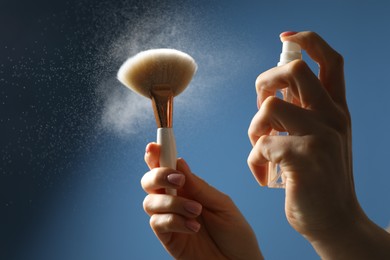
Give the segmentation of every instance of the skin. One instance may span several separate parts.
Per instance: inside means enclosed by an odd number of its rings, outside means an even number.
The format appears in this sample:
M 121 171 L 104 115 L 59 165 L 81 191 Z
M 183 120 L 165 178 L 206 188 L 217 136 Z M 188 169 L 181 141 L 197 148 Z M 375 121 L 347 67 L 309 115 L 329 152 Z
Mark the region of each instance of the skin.
M 148 193 L 143 204 L 145 210 L 150 216 L 150 225 L 157 237 L 168 252 L 176 259 L 263 259 L 254 232 L 233 202 L 228 196 L 217 190 L 192 173 L 186 162 L 182 159 L 177 160 L 177 171 L 168 168 L 158 167 L 159 155 L 159 146 L 154 143 L 149 143 L 146 149 L 145 160 L 151 170 L 144 175 L 141 181 L 142 188 Z M 177 197 L 165 194 L 165 188 L 177 188 Z
M 354 187 L 352 163 L 351 120 L 346 101 L 343 65 L 343 58 L 319 36 L 312 32 L 286 32 L 281 34 L 281 41 L 289 40 L 298 43 L 319 66 L 319 76 L 314 74 L 303 60 L 294 61 L 282 66 L 273 68 L 259 75 L 256 81 L 257 101 L 259 110 L 253 118 L 248 131 L 253 148 L 248 158 L 248 165 L 259 185 L 266 185 L 267 166 L 270 161 L 279 164 L 283 172 L 286 183 L 285 213 L 290 225 L 307 239 L 322 259 L 390 259 L 390 235 L 371 221 L 362 210 L 356 197 Z M 151 216 L 150 223 L 156 235 L 169 253 L 177 259 L 263 259 L 252 230 L 230 198 L 209 185 L 192 173 L 183 159 L 177 161 L 177 171 L 171 169 L 158 167 L 159 146 L 152 143 L 147 146 L 145 160 L 151 170 L 144 175 L 141 182 L 144 189 L 148 194 L 144 202 L 145 211 Z M 294 97 L 293 105 L 274 97 L 276 90 L 289 87 Z M 179 193 L 176 197 L 164 194 L 164 188 L 177 188 Z M 288 137 L 270 135 L 272 129 L 289 133 Z
M 285 213 L 290 225 L 308 240 L 323 259 L 382 259 L 390 257 L 390 240 L 389 235 L 369 220 L 359 205 L 354 188 L 352 164 L 351 120 L 346 101 L 343 65 L 343 57 L 329 46 L 321 37 L 312 32 L 288 33 L 281 34 L 281 41 L 289 40 L 298 43 L 319 66 L 319 76 L 314 75 L 305 62 L 301 60 L 294 61 L 286 65 L 271 69 L 259 75 L 256 81 L 259 111 L 253 118 L 248 131 L 253 148 L 248 158 L 248 164 L 253 174 L 261 185 L 265 185 L 267 166 L 269 161 L 279 164 L 284 174 L 286 185 Z M 290 104 L 274 97 L 275 90 L 289 87 L 294 97 L 294 104 Z M 285 132 L 289 132 L 290 136 L 269 136 L 271 129 Z

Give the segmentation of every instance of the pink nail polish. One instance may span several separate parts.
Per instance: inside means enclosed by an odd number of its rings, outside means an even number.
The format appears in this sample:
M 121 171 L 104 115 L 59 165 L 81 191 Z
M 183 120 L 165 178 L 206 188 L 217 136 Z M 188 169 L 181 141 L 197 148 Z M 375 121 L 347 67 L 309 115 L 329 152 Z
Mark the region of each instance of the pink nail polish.
M 169 174 L 167 177 L 168 182 L 177 186 L 182 186 L 184 184 L 185 178 L 183 174 L 177 173 L 171 173 L 173 174 Z
M 286 32 L 282 32 L 280 35 L 280 37 L 284 37 L 291 36 L 295 34 L 297 34 L 297 32 L 293 31 L 284 31 Z
M 190 219 L 192 220 L 187 220 L 185 224 L 187 228 L 194 232 L 198 232 L 200 229 L 201 225 L 195 220 L 194 220 Z
M 184 203 L 184 206 L 185 210 L 197 216 L 201 214 L 202 210 L 202 205 L 194 201 L 188 201 Z

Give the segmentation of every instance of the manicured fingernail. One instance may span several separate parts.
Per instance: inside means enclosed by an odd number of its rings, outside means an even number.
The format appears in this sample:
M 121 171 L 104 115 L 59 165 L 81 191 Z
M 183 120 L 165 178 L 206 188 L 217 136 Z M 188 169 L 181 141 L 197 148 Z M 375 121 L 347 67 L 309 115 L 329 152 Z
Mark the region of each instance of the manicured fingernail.
M 185 226 L 186 224 L 186 227 L 190 229 L 190 230 L 194 232 L 198 232 L 200 229 L 201 225 L 196 221 L 192 219 L 191 220 L 187 220 Z
M 169 174 L 167 177 L 168 182 L 175 185 L 180 186 L 182 186 L 184 184 L 185 178 L 183 174 L 175 173 L 171 173 L 173 174 Z
M 286 32 L 282 32 L 280 35 L 280 37 L 284 37 L 291 36 L 295 34 L 297 34 L 297 32 L 293 31 L 284 31 Z
M 200 215 L 202 211 L 202 205 L 194 201 L 186 201 L 184 205 L 185 210 L 195 215 Z

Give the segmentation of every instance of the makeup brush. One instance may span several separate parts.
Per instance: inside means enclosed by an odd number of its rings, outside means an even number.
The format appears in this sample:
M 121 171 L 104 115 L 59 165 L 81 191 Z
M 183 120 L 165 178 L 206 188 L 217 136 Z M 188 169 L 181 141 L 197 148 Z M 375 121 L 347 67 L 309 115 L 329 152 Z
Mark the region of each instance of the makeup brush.
M 120 82 L 135 92 L 152 100 L 152 104 L 157 125 L 157 143 L 161 145 L 160 156 L 160 167 L 167 167 L 176 169 L 176 162 L 177 156 L 175 140 L 172 127 L 173 119 L 173 98 L 182 92 L 190 82 L 197 68 L 197 66 L 193 58 L 184 52 L 172 49 L 153 49 L 141 52 L 130 58 L 122 65 L 118 72 L 117 76 Z M 176 190 L 168 189 L 166 194 L 176 195 Z

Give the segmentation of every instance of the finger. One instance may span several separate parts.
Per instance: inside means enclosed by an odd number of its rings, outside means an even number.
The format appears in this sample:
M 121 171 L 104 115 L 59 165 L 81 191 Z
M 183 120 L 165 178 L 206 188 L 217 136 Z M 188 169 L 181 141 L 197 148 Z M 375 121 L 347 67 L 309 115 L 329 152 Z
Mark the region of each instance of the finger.
M 346 103 L 345 83 L 344 76 L 344 64 L 343 57 L 337 52 L 325 41 L 317 34 L 313 32 L 302 32 L 294 34 L 281 34 L 281 41 L 290 41 L 298 43 L 307 53 L 313 60 L 317 62 L 320 68 L 320 72 L 319 77 L 321 82 L 335 102 L 345 105 Z
M 267 182 L 268 160 L 262 154 L 260 145 L 255 144 L 250 153 L 247 160 L 247 163 L 251 171 L 258 183 L 262 186 L 267 186 Z M 265 135 L 258 140 L 258 143 L 262 143 L 261 138 L 265 138 Z
M 153 214 L 150 219 L 150 225 L 157 236 L 160 238 L 160 236 L 165 234 L 174 232 L 175 233 L 191 233 L 198 232 L 200 228 L 200 224 L 194 219 L 187 219 L 181 216 L 173 214 Z M 164 240 L 161 241 L 164 242 Z
M 230 209 L 235 206 L 230 197 L 216 189 L 212 186 L 199 177 L 192 173 L 188 165 L 185 160 L 180 158 L 177 163 L 177 169 L 185 175 L 185 182 L 182 189 L 179 191 L 185 196 L 193 199 L 202 204 L 204 208 L 208 208 L 216 211 L 223 212 L 227 210 L 225 209 Z
M 161 189 L 167 189 L 172 188 L 176 189 L 180 188 L 184 185 L 185 181 L 185 176 L 181 172 L 168 168 L 162 167 L 158 167 L 160 168 L 155 168 L 148 172 L 144 174 L 144 175 L 141 179 L 141 185 L 145 192 L 150 193 L 160 193 Z
M 178 158 L 177 163 L 177 170 L 184 173 L 184 174 L 188 176 L 193 174 L 192 173 L 192 172 L 189 166 L 186 161 L 182 158 Z
M 326 110 L 332 103 L 328 93 L 322 86 L 316 75 L 315 75 L 304 61 L 300 60 L 295 60 L 283 66 L 273 68 L 259 75 L 256 81 L 256 89 L 258 97 L 258 105 L 261 105 L 264 100 L 270 96 L 274 96 L 275 92 L 288 87 L 293 95 L 294 99 L 299 100 L 299 102 L 303 108 L 318 110 Z
M 144 159 L 149 168 L 152 169 L 158 167 L 160 167 L 159 166 L 160 146 L 156 143 L 150 143 L 146 146 Z
M 202 211 L 202 205 L 195 201 L 183 198 L 184 197 L 166 195 L 164 194 L 150 194 L 145 197 L 143 202 L 143 206 L 146 213 L 150 215 L 157 214 L 171 213 L 175 214 L 180 215 L 187 218 L 194 218 L 200 215 Z
M 298 168 L 297 164 L 291 164 L 288 162 L 297 162 L 304 167 L 309 167 L 309 164 L 304 160 L 307 156 L 302 156 L 306 148 L 305 146 L 306 142 L 302 137 L 290 136 L 269 136 L 263 135 L 257 141 L 250 153 L 247 160 L 249 168 L 256 179 L 261 185 L 267 185 L 267 177 L 268 163 L 271 162 L 277 164 L 279 164 L 283 172 L 293 171 L 292 167 Z
M 253 146 L 262 135 L 269 135 L 271 130 L 273 129 L 280 132 L 287 132 L 291 135 L 297 135 L 299 136 L 314 132 L 318 130 L 319 119 L 316 115 L 316 111 L 306 110 L 272 96 L 267 98 L 263 103 L 258 111 L 252 120 L 248 130 L 248 136 Z

